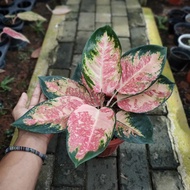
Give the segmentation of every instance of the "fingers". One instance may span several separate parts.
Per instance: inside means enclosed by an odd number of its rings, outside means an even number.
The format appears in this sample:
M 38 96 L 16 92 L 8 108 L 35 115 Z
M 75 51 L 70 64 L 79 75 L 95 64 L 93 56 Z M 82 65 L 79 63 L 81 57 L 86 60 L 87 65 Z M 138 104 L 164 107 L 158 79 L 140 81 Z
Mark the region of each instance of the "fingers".
M 29 105 L 29 109 L 30 109 L 39 103 L 40 99 L 41 93 L 40 85 L 38 83 L 35 89 L 31 98 L 30 104 Z
M 26 108 L 27 103 L 28 99 L 28 97 L 26 93 L 24 91 L 19 99 L 18 103 L 17 103 L 12 112 L 12 114 L 15 120 L 17 119 L 25 113 L 27 109 Z

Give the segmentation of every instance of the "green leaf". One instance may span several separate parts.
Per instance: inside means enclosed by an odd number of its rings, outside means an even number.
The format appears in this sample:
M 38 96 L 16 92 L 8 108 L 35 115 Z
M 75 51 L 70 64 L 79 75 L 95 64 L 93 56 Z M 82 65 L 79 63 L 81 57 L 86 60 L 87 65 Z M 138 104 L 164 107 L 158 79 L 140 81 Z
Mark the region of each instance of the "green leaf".
M 63 97 L 59 97 L 45 101 L 35 106 L 26 113 L 20 118 L 13 123 L 12 126 L 28 131 L 39 133 L 49 134 L 50 133 L 58 133 L 62 132 L 66 128 L 69 115 L 77 108 L 83 104 L 85 103 L 80 99 L 76 97 L 68 96 L 61 96 Z
M 120 60 L 121 56 L 121 46 L 118 38 L 114 31 L 112 30 L 110 26 L 107 26 L 100 28 L 94 32 L 87 42 L 84 49 L 82 59 L 83 74 L 87 84 L 92 89 L 97 93 L 108 93 L 108 94 L 113 92 L 118 84 L 121 74 Z
M 152 142 L 153 128 L 151 122 L 148 117 L 144 114 L 140 114 L 130 113 L 123 111 L 119 111 L 116 115 L 116 119 L 117 121 L 115 131 L 115 135 L 119 138 L 124 140 L 130 143 L 134 143 L 143 144 L 150 143 Z

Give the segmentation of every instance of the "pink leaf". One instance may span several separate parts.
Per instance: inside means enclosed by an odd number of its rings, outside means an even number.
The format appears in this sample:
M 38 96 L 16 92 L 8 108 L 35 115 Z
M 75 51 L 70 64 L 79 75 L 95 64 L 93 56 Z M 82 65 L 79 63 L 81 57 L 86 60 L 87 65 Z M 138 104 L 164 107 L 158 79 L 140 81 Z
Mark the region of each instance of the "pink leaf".
M 159 76 L 162 70 L 165 63 L 165 54 L 166 52 L 165 48 L 163 48 L 153 45 L 147 45 L 149 46 L 140 47 L 132 50 L 127 54 L 123 56 L 122 55 L 121 63 L 122 71 L 122 75 L 119 86 L 117 88 L 118 92 L 122 94 L 124 94 L 133 95 L 141 92 L 147 89 Z
M 53 11 L 52 9 L 52 13 L 56 15 L 66 14 L 70 12 L 71 10 L 68 6 L 60 5 L 62 6 L 57 6 Z
M 41 47 L 40 47 L 36 49 L 32 52 L 31 57 L 32 58 L 38 58 L 40 54 L 41 50 Z
M 28 118 L 23 119 L 23 121 L 26 125 L 31 126 L 36 125 L 38 126 L 43 125 L 50 124 L 50 128 L 54 126 L 58 127 L 57 126 L 59 125 L 60 130 L 62 130 L 66 128 L 66 126 L 67 120 L 72 111 L 83 104 L 85 103 L 80 99 L 76 97 L 68 96 L 63 96 L 61 97 L 56 97 L 58 98 L 48 100 L 36 106 L 30 110 L 29 111 L 27 114 L 27 117 L 29 114 L 30 118 L 26 117 Z
M 150 111 L 156 108 L 166 101 L 170 96 L 172 93 L 174 84 L 169 81 L 163 76 L 161 76 L 152 86 L 142 93 L 140 94 L 129 97 L 125 96 L 127 95 L 118 94 L 117 97 L 118 102 L 118 106 L 122 109 L 129 112 L 141 113 Z
M 28 39 L 22 34 L 18 32 L 15 32 L 17 31 L 10 29 L 12 28 L 4 27 L 3 29 L 3 33 L 5 33 L 13 38 L 28 42 L 29 43 L 30 43 Z
M 71 158 L 74 151 L 75 152 L 76 150 L 76 155 L 74 155 L 73 160 L 77 160 L 77 163 L 81 163 L 89 159 L 84 157 L 90 152 L 94 152 L 93 157 L 105 149 L 105 148 L 112 136 L 115 123 L 115 114 L 112 109 L 105 107 L 100 108 L 102 109 L 97 109 L 91 106 L 84 104 L 74 111 L 70 116 L 68 122 L 68 153 L 69 151 Z

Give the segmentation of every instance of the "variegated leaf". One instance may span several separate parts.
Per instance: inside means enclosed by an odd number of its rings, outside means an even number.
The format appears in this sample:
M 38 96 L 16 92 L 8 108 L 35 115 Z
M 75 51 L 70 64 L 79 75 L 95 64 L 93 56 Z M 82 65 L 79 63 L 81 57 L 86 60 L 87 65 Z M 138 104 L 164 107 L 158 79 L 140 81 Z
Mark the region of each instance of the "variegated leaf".
M 37 105 L 31 109 L 25 114 L 20 118 L 13 123 L 12 125 L 14 126 L 28 131 L 40 133 L 59 133 L 65 130 L 67 121 L 70 114 L 76 109 L 84 103 L 80 98 L 69 96 L 61 96 L 63 97 L 58 97 L 54 99 L 50 99 L 41 103 Z
M 112 137 L 115 124 L 115 114 L 113 110 L 107 107 L 102 107 L 101 109 L 97 109 L 94 107 L 87 105 L 82 105 L 71 114 L 68 121 L 68 126 L 67 131 L 68 129 L 67 146 L 69 155 L 71 159 L 75 164 L 76 167 L 82 163 L 96 156 L 102 152 L 107 146 Z
M 117 86 L 117 91 L 121 94 L 133 95 L 141 92 L 148 88 L 160 75 L 162 71 L 165 64 L 166 58 L 166 48 L 160 46 L 152 45 L 145 45 L 147 46 L 142 46 L 131 50 L 124 54 L 121 59 L 122 74 L 120 82 L 118 88 Z
M 116 115 L 116 119 L 117 121 L 115 131 L 115 135 L 119 138 L 131 143 L 136 143 L 141 144 L 150 143 L 152 142 L 153 128 L 151 122 L 148 117 L 144 114 L 126 113 L 128 112 L 123 111 L 119 111 Z
M 13 38 L 28 42 L 29 43 L 30 43 L 28 39 L 22 34 L 8 27 L 4 27 L 3 29 L 3 33 L 7 34 L 8 35 Z
M 165 77 L 161 75 L 157 81 L 149 88 L 145 91 L 140 94 L 129 97 L 119 94 L 117 96 L 118 103 L 117 103 L 120 108 L 126 111 L 138 113 L 141 113 L 150 111 L 156 108 L 162 104 L 169 98 L 172 93 L 174 86 L 174 84 Z
M 60 76 L 41 76 L 43 77 L 39 77 L 42 90 L 44 94 L 47 98 L 53 98 L 63 96 L 74 96 L 84 100 L 86 104 L 93 104 L 92 101 L 92 100 L 86 88 L 73 80 Z
M 83 64 L 83 74 L 86 81 L 89 87 L 95 91 L 97 93 L 108 93 L 113 92 L 118 84 L 121 74 L 120 60 L 121 56 L 121 46 L 118 38 L 114 32 L 109 26 L 105 26 L 95 31 L 87 42 L 84 49 L 83 54 L 82 62 Z
M 47 20 L 47 19 L 36 13 L 31 11 L 24 11 L 26 12 L 21 12 L 17 14 L 17 17 L 21 19 L 21 20 L 30 21 L 42 21 L 43 22 Z

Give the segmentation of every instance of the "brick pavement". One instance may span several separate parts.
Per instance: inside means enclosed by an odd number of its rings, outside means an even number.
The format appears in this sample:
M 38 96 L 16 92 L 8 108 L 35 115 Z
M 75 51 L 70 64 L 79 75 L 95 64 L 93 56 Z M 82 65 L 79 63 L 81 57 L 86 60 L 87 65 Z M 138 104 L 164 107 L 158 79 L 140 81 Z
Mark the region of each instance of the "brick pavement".
M 150 113 L 150 118 L 154 126 L 154 143 L 149 145 L 142 145 L 123 143 L 113 155 L 107 158 L 95 158 L 81 165 L 77 168 L 74 168 L 74 164 L 70 160 L 66 152 L 65 137 L 64 133 L 56 135 L 53 139 L 48 148 L 48 158 L 43 167 L 35 190 L 127 190 L 184 190 L 181 179 L 177 171 L 179 163 L 173 151 L 168 132 L 168 127 L 170 127 L 170 122 L 167 116 L 167 107 L 165 105 L 155 111 Z M 58 42 L 57 46 L 53 48 L 49 62 L 50 64 L 47 75 L 61 75 L 66 77 L 70 77 L 81 59 L 81 54 L 84 46 L 88 38 L 96 28 L 108 24 L 112 27 L 120 39 L 124 52 L 135 46 L 147 44 L 148 40 L 146 32 L 146 27 L 141 7 L 137 0 L 68 0 L 67 4 L 73 11 L 66 15 L 64 20 L 59 24 L 56 38 Z

